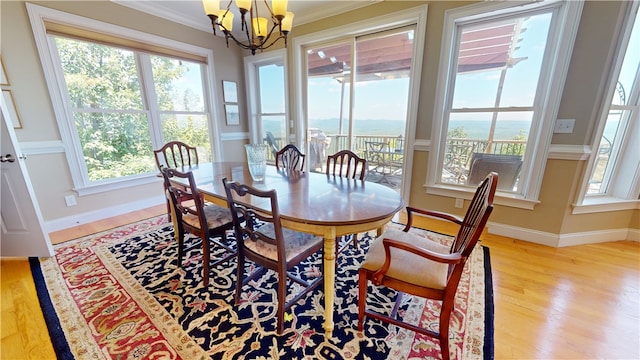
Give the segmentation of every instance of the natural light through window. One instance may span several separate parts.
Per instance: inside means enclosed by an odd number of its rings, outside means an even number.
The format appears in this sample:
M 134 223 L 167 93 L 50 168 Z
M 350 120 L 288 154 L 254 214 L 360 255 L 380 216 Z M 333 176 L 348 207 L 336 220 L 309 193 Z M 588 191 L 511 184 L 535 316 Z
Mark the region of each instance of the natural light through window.
M 454 93 L 448 119 L 445 156 L 440 179 L 443 183 L 476 186 L 490 170 L 498 171 L 500 176 L 499 188 L 504 191 L 517 191 L 521 167 L 527 147 L 528 136 L 534 120 L 536 94 L 551 18 L 550 12 L 501 20 L 493 20 L 461 26 Z
M 620 167 L 624 165 L 623 151 L 626 143 L 630 136 L 629 130 L 633 123 L 638 121 L 639 111 L 639 91 L 638 86 L 640 74 L 640 17 L 636 16 L 626 50 L 621 52 L 624 56 L 621 66 L 619 75 L 615 82 L 611 99 L 609 103 L 608 110 L 603 119 L 605 123 L 602 135 L 597 149 L 595 161 L 592 170 L 586 195 L 606 195 L 611 193 L 610 185 L 612 185 L 615 175 L 620 171 Z
M 558 112 L 582 9 L 584 2 L 558 1 L 551 0 L 538 2 L 483 2 L 451 10 L 445 15 L 443 41 L 434 110 L 433 135 L 427 171 L 426 190 L 431 194 L 468 198 L 475 188 L 490 171 L 499 174 L 498 188 L 500 204 L 533 210 L 538 202 L 553 128 Z
M 132 50 L 59 36 L 53 36 L 60 61 L 73 117 L 74 128 L 83 159 L 85 175 L 88 184 L 113 180 L 156 172 L 152 150 L 167 141 L 180 140 L 198 148 L 201 161 L 210 161 L 211 156 L 207 116 L 205 110 L 201 64 L 159 56 L 153 56 Z M 144 71 L 151 70 L 153 80 L 149 85 L 142 81 Z

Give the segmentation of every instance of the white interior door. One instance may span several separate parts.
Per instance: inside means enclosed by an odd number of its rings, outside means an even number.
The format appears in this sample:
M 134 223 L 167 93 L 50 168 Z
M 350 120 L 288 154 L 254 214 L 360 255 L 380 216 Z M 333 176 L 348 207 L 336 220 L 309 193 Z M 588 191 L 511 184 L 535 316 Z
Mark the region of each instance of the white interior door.
M 12 123 L 4 98 L 0 98 L 1 104 L 1 128 L 0 179 L 1 185 L 0 189 L 1 217 L 0 248 L 0 257 L 46 257 L 54 255 L 48 234 L 44 232 L 42 225 L 42 215 L 35 200 L 35 196 L 24 162 L 19 156 L 19 150 Z

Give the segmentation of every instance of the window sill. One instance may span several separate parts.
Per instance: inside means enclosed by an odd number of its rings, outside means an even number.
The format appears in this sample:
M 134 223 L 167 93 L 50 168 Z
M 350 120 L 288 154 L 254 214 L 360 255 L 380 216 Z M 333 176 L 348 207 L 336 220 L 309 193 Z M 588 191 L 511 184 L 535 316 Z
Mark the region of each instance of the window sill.
M 426 186 L 426 192 L 429 194 L 437 195 L 454 198 L 460 198 L 468 200 L 472 199 L 476 189 L 472 187 L 464 188 L 458 186 L 434 185 L 430 186 Z M 540 202 L 537 200 L 524 199 L 521 195 L 497 191 L 494 200 L 494 204 L 517 208 L 532 210 Z
M 612 197 L 590 197 L 585 199 L 581 204 L 573 204 L 572 214 L 581 214 L 629 210 L 640 209 L 640 200 L 629 200 Z
M 106 183 L 75 188 L 74 191 L 80 196 L 84 196 L 128 188 L 141 185 L 145 185 L 159 182 L 161 178 L 153 174 L 148 174 L 133 178 L 128 178 L 121 180 L 110 181 Z

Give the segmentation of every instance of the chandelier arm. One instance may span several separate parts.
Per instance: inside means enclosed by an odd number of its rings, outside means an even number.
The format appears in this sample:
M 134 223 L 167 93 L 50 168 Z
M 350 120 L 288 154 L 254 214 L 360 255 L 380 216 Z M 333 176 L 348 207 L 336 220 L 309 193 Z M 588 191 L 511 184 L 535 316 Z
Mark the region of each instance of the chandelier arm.
M 283 39 L 284 39 L 285 43 L 285 48 L 287 44 L 287 36 L 282 35 L 280 36 L 279 36 L 272 42 L 268 45 L 264 46 L 264 45 L 260 47 L 261 50 L 265 50 L 269 48 L 275 44 L 278 40 Z
M 270 14 L 272 22 L 272 26 L 267 35 L 263 37 L 258 37 L 253 34 L 253 28 L 250 30 L 245 17 L 246 12 L 249 12 L 251 26 L 253 26 L 254 10 L 255 8 L 255 18 L 258 18 L 257 0 L 253 0 L 254 6 L 248 11 L 241 12 L 241 28 L 244 32 L 247 39 L 247 44 L 239 40 L 232 34 L 232 32 L 225 28 L 218 16 L 208 15 L 211 19 L 213 28 L 214 36 L 216 32 L 215 26 L 217 25 L 224 33 L 227 47 L 229 47 L 229 38 L 244 50 L 250 50 L 254 56 L 257 50 L 264 50 L 273 46 L 279 39 L 284 39 L 285 48 L 287 45 L 287 39 L 288 31 L 282 31 L 282 20 L 274 15 L 273 11 L 266 0 L 264 0 L 265 5 Z M 270 43 L 266 45 L 275 31 L 276 27 L 278 28 L 278 36 Z M 229 13 L 232 0 L 230 0 L 225 11 Z

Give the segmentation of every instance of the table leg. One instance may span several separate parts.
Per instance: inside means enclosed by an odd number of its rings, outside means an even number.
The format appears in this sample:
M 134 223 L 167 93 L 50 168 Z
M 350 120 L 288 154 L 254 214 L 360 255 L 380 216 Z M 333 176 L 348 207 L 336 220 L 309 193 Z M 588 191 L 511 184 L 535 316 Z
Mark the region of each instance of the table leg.
M 324 241 L 324 284 L 325 306 L 325 321 L 324 326 L 326 339 L 331 339 L 334 327 L 333 314 L 334 306 L 335 284 L 336 243 L 335 229 L 333 231 L 329 231 L 325 236 Z

